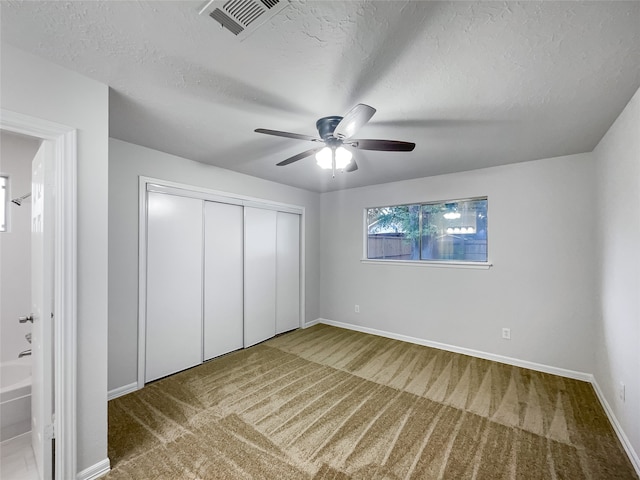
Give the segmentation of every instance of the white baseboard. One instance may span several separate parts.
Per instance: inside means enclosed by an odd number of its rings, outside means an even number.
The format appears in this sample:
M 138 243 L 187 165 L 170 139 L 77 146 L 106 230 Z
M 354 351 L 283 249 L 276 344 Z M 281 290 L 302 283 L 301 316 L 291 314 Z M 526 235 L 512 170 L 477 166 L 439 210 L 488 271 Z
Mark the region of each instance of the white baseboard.
M 640 459 L 637 452 L 636 453 L 630 441 L 619 422 L 599 385 L 593 375 L 591 382 L 599 400 L 603 407 L 613 427 L 629 458 L 636 472 L 640 477 Z
M 591 382 L 593 377 L 592 374 L 560 368 L 505 356 L 490 353 L 418 338 L 381 330 L 335 321 L 321 318 L 316 322 L 338 327 L 371 334 L 443 350 L 489 360 L 551 374 L 584 381 Z
M 133 382 L 133 383 L 116 388 L 112 390 L 108 391 L 108 400 L 112 400 L 119 397 L 132 392 L 138 390 L 138 386 L 137 382 Z
M 528 361 L 446 344 L 361 326 L 320 318 L 313 322 L 313 324 L 321 323 L 347 329 L 394 339 L 462 354 L 494 361 L 520 367 L 573 379 L 585 381 L 592 384 L 599 400 L 605 411 L 636 472 L 640 477 L 640 461 L 638 456 L 612 410 L 595 378 L 592 374 L 555 367 Z
M 303 323 L 305 324 L 301 327 L 304 329 L 305 329 L 320 323 L 324 320 L 320 318 L 318 318 L 309 322 Z
M 97 479 L 107 474 L 110 470 L 110 462 L 108 458 L 107 458 L 87 468 L 80 472 L 76 476 L 76 480 L 92 480 Z

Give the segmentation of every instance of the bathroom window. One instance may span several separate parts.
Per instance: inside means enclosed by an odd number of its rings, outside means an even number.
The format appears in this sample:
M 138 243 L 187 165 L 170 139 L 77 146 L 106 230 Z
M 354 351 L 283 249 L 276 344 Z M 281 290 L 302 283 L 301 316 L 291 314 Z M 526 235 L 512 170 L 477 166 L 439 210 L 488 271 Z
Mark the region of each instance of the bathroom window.
M 0 193 L 1 197 L 0 208 L 0 232 L 7 232 L 7 215 L 8 193 L 8 177 L 0 174 Z

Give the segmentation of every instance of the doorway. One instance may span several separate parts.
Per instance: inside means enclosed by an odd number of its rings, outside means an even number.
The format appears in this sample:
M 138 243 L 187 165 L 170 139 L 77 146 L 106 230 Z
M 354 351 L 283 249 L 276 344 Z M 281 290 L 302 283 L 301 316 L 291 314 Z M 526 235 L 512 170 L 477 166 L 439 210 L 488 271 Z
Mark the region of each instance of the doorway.
M 51 463 L 51 449 L 44 450 L 45 439 L 35 432 L 39 429 L 32 426 L 34 413 L 37 418 L 35 423 L 40 427 L 44 402 L 39 402 L 44 388 L 50 388 L 51 373 L 47 377 L 48 384 L 44 385 L 43 365 L 45 354 L 42 341 L 42 319 L 40 315 L 34 324 L 32 301 L 32 245 L 31 238 L 32 164 L 42 164 L 47 147 L 42 140 L 1 130 L 0 135 L 0 174 L 3 180 L 2 229 L 0 236 L 0 326 L 2 389 L 0 396 L 0 439 L 2 443 L 2 458 L 0 462 L 3 477 L 10 480 L 20 478 L 38 480 L 38 472 L 51 471 L 43 465 Z M 42 284 L 43 275 L 36 275 L 35 280 Z M 33 449 L 32 441 L 38 445 Z M 47 458 L 43 456 L 45 452 L 49 454 Z
M 45 302 L 54 308 L 44 308 L 41 317 L 49 317 L 51 328 L 47 338 L 43 338 L 44 344 L 49 343 L 53 352 L 51 361 L 53 374 L 48 376 L 52 389 L 48 403 L 56 406 L 56 415 L 39 426 L 45 438 L 55 439 L 56 450 L 50 457 L 56 471 L 43 478 L 76 478 L 76 472 L 76 343 L 76 297 L 77 293 L 76 264 L 77 253 L 76 242 L 76 129 L 15 112 L 0 109 L 0 130 L 40 139 L 48 148 L 48 166 L 42 173 L 42 182 L 48 186 L 55 201 L 41 213 L 54 225 L 51 241 L 52 248 L 43 264 L 51 265 L 51 302 Z

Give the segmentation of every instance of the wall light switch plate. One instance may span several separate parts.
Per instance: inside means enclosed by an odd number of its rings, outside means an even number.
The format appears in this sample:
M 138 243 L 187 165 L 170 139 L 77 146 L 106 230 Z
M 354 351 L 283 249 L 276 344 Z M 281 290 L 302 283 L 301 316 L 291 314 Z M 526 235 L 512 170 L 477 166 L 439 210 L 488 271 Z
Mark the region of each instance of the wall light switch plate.
M 502 338 L 505 339 L 510 340 L 511 338 L 510 328 L 502 328 Z

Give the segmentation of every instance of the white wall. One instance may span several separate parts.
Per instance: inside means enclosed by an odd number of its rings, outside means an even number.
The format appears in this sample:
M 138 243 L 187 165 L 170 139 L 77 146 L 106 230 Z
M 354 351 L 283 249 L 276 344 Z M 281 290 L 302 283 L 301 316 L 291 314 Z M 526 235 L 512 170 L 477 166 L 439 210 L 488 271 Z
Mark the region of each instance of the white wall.
M 78 207 L 77 212 L 78 280 L 77 421 L 77 467 L 80 471 L 107 459 L 107 333 L 108 217 L 108 90 L 107 86 L 2 43 L 2 58 L 0 103 L 4 109 L 78 128 Z
M 327 193 L 321 195 L 321 317 L 328 319 L 546 365 L 583 372 L 593 372 L 595 267 L 593 234 L 594 186 L 594 160 L 590 153 L 512 165 Z M 489 260 L 495 265 L 490 270 L 474 270 L 401 265 L 363 264 L 363 211 L 365 207 L 465 198 L 488 195 Z M 511 327 L 511 341 L 501 339 L 501 327 Z M 360 304 L 360 314 L 354 312 L 354 304 Z
M 616 417 L 621 425 L 636 453 L 636 465 L 640 456 L 640 89 L 594 150 L 597 165 L 598 235 L 600 292 L 597 312 L 595 377 Z M 618 395 L 619 382 L 626 384 L 626 402 L 622 401 Z
M 0 234 L 0 362 L 15 360 L 20 352 L 31 347 L 25 338 L 25 334 L 31 331 L 31 323 L 22 324 L 18 323 L 18 317 L 28 315 L 31 309 L 30 280 L 31 250 L 30 252 L 31 237 L 30 233 L 31 203 L 28 197 L 20 207 L 12 203 L 8 203 L 9 230 Z M 41 141 L 33 138 L 2 131 L 0 135 L 0 173 L 10 176 L 9 199 L 21 196 L 31 191 L 31 163 L 37 151 Z
M 138 249 L 138 177 L 142 175 L 227 192 L 305 207 L 306 225 L 306 275 L 305 280 L 306 309 L 305 314 L 307 319 L 317 319 L 319 312 L 318 302 L 319 282 L 319 194 L 287 186 L 207 165 L 110 138 L 109 195 L 109 390 L 127 386 L 137 381 Z

